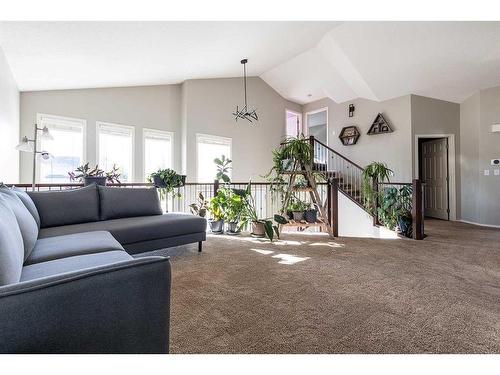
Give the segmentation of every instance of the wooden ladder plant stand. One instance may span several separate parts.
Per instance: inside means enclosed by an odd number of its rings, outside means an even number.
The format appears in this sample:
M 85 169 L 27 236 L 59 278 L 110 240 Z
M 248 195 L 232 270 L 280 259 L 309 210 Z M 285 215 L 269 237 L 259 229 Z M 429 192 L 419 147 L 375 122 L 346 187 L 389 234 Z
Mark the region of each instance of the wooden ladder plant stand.
M 292 170 L 286 173 L 289 174 L 288 192 L 286 191 L 281 213 L 282 216 L 286 215 L 286 207 L 287 207 L 293 192 L 293 187 L 297 175 L 302 175 L 308 183 L 311 200 L 316 207 L 318 207 L 320 219 L 318 223 L 322 224 L 320 227 L 324 228 L 329 235 L 330 238 L 334 238 L 334 233 L 333 228 L 329 220 L 329 216 L 327 210 L 327 201 L 322 202 L 321 197 L 318 191 L 317 185 L 312 168 L 312 166 L 307 163 L 300 163 L 295 161 Z M 309 223 L 303 223 L 291 222 L 293 223 L 279 225 L 280 234 L 282 227 L 311 227 L 316 225 Z

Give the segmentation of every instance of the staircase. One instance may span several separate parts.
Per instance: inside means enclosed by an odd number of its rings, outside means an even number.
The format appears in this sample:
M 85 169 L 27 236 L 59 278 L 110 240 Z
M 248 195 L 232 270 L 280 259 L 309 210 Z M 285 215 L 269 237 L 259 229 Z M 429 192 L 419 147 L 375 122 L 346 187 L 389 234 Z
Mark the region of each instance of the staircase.
M 363 168 L 329 147 L 312 136 L 309 139 L 313 154 L 313 172 L 319 172 L 326 180 L 333 179 L 338 179 L 338 189 L 349 199 L 369 213 L 366 209 L 363 203 L 362 188 L 362 180 Z
M 339 191 L 349 200 L 359 207 L 357 210 L 350 210 L 348 215 L 352 216 L 341 220 L 355 220 L 354 216 L 359 220 L 363 221 L 366 229 L 368 225 L 365 218 L 372 218 L 370 226 L 380 233 L 385 229 L 379 222 L 379 216 L 371 212 L 378 212 L 379 202 L 375 199 L 373 210 L 369 210 L 364 206 L 363 191 L 363 174 L 364 168 L 353 162 L 320 141 L 311 136 L 309 140 L 312 151 L 312 171 L 320 174 L 329 182 L 336 181 Z M 411 187 L 412 201 L 410 207 L 412 216 L 413 234 L 413 238 L 417 240 L 421 240 L 425 237 L 424 230 L 424 195 L 422 182 L 415 178 L 411 183 L 391 182 L 393 183 L 379 183 L 375 180 L 373 183 L 374 190 L 384 189 L 390 186 L 400 188 L 405 185 Z M 333 209 L 336 213 L 337 225 L 338 221 L 339 202 Z M 344 209 L 348 206 L 344 205 Z

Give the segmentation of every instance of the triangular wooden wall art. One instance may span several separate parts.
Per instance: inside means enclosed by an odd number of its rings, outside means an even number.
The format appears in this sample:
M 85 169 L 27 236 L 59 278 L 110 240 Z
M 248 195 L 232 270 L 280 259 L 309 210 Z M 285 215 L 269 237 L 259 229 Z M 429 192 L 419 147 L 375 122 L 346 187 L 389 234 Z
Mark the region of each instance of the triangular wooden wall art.
M 389 133 L 393 132 L 393 131 L 389 124 L 385 119 L 381 113 L 378 113 L 369 130 L 367 134 L 370 135 L 380 134 L 385 133 Z

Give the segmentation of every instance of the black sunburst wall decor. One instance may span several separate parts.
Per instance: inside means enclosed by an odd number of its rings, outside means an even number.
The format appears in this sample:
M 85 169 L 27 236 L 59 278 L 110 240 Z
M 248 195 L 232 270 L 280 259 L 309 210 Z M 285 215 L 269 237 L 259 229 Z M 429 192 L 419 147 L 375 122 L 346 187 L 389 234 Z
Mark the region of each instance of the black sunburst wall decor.
M 244 107 L 240 109 L 237 105 L 234 114 L 236 123 L 240 119 L 245 119 L 250 122 L 258 121 L 258 117 L 256 109 L 249 110 L 247 104 L 247 95 L 246 72 L 246 65 L 249 59 L 244 59 L 240 61 L 243 66 L 244 76 Z

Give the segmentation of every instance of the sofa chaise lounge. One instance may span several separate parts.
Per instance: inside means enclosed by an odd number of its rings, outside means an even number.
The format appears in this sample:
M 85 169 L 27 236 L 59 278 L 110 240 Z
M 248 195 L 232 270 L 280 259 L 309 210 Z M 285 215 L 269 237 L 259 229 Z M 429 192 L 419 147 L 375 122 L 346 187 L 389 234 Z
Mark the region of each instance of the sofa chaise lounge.
M 134 259 L 128 254 L 205 240 L 206 220 L 191 215 L 175 214 L 162 215 L 156 189 L 129 189 L 98 187 L 92 185 L 81 189 L 57 192 L 26 192 L 16 189 L 0 188 L 0 353 L 167 353 L 169 349 L 169 322 L 171 273 L 169 258 L 152 256 Z

